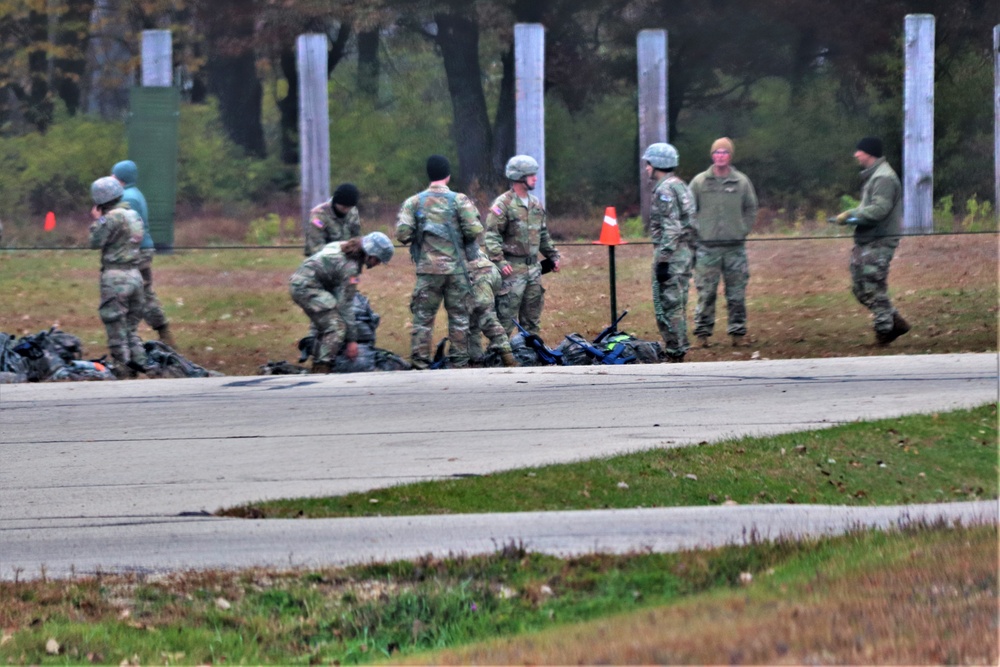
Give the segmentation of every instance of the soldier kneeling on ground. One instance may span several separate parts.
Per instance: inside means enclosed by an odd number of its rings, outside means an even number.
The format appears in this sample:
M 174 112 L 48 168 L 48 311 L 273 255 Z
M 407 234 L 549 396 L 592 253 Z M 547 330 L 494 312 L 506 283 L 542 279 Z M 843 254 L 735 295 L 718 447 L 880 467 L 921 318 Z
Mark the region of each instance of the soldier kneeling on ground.
M 353 301 L 362 270 L 390 262 L 394 249 L 391 240 L 382 232 L 373 232 L 365 236 L 328 244 L 316 253 L 306 259 L 290 279 L 290 293 L 294 302 L 302 308 L 315 328 L 316 334 L 313 351 L 312 373 L 329 373 L 334 360 L 342 348 L 347 359 L 354 359 L 358 354 L 357 330 L 353 309 Z

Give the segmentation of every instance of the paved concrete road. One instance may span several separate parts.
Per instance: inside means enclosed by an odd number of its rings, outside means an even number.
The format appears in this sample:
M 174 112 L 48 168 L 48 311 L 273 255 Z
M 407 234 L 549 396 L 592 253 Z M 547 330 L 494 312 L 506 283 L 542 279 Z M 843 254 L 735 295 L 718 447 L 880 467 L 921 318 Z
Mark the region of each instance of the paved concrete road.
M 189 514 L 266 498 L 343 493 L 421 479 L 466 475 L 663 446 L 679 446 L 744 434 L 765 434 L 820 428 L 847 421 L 973 406 L 998 399 L 997 354 L 795 360 L 667 365 L 393 373 L 334 376 L 231 377 L 188 380 L 0 386 L 0 566 L 16 534 L 29 534 L 36 545 L 49 535 L 95 526 L 205 523 Z M 120 544 L 113 532 L 106 533 L 105 544 Z

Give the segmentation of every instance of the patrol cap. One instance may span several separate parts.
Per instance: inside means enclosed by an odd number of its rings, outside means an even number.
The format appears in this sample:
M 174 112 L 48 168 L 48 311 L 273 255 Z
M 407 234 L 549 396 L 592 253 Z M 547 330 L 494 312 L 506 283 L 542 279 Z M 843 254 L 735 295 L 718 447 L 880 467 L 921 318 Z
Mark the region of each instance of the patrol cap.
M 114 176 L 105 176 L 94 181 L 91 186 L 91 193 L 93 201 L 97 205 L 102 205 L 115 200 L 123 196 L 124 190 L 122 185 Z
M 375 231 L 365 235 L 361 240 L 362 248 L 367 255 L 377 258 L 383 264 L 387 264 L 391 259 L 394 253 L 394 248 L 391 240 L 384 233 Z
M 676 168 L 679 163 L 679 154 L 676 148 L 672 144 L 661 142 L 650 144 L 641 158 L 657 169 L 665 169 Z

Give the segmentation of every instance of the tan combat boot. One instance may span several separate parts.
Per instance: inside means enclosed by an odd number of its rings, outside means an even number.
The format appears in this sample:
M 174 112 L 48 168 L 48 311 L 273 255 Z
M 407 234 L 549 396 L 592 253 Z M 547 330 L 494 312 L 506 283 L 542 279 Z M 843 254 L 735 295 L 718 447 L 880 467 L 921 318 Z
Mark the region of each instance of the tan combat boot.
M 329 362 L 324 362 L 314 361 L 311 368 L 310 373 L 315 374 L 325 374 L 330 373 L 331 368 Z
M 501 358 L 505 367 L 518 367 L 519 365 L 516 359 L 511 351 L 506 351 L 501 354 Z

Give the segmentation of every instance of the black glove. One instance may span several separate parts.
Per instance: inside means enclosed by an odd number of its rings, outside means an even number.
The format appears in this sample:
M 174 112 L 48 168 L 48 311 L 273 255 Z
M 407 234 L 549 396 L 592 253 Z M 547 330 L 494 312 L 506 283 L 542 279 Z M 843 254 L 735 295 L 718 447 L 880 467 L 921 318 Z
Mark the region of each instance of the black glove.
M 541 270 L 541 274 L 543 275 L 553 271 L 555 267 L 555 263 L 552 259 L 544 258 L 540 263 Z
M 657 281 L 663 283 L 669 281 L 671 276 L 669 263 L 661 262 L 656 264 L 655 274 Z

